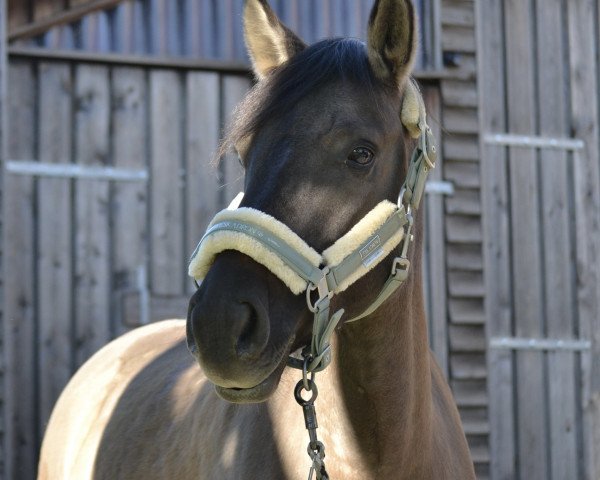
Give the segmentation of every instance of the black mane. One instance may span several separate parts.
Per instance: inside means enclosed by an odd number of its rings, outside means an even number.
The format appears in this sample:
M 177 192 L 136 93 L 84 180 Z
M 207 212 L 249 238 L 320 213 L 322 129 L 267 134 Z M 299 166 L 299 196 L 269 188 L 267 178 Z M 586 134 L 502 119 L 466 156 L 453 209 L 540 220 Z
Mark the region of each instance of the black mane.
M 368 94 L 385 87 L 375 76 L 370 66 L 365 44 L 359 40 L 346 38 L 336 38 L 323 40 L 307 48 L 298 54 L 264 81 L 256 85 L 236 110 L 219 152 L 221 156 L 260 129 L 269 121 L 292 108 L 303 99 L 327 84 L 340 79 L 359 86 Z

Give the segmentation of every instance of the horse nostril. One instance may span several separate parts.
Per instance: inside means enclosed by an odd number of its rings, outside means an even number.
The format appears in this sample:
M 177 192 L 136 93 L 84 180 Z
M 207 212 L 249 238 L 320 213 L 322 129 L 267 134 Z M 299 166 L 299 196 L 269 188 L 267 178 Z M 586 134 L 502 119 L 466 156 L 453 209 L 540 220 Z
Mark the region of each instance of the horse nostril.
M 250 303 L 244 302 L 240 304 L 240 328 L 236 348 L 237 355 L 241 357 L 258 357 L 263 351 L 267 345 L 269 334 L 269 326 L 266 311 L 260 304 L 256 306 Z

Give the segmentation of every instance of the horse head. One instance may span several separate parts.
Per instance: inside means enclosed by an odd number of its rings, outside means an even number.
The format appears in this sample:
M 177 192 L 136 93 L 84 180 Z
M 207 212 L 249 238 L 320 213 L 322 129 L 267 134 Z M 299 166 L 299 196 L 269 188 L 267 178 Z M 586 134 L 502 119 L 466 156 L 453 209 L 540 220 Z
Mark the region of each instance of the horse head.
M 371 13 L 366 44 L 354 39 L 330 39 L 308 46 L 280 22 L 265 0 L 247 0 L 244 13 L 245 38 L 258 82 L 238 108 L 223 142 L 223 151 L 231 148 L 236 150 L 245 169 L 245 193 L 241 206 L 265 213 L 286 226 L 316 252 L 324 252 L 385 199 L 395 203 L 408 170 L 407 151 L 415 135 L 413 122 L 405 120 L 402 113 L 405 94 L 413 85 L 409 77 L 415 57 L 416 27 L 414 8 L 410 0 L 377 0 Z M 237 249 L 227 249 L 216 256 L 199 288 L 191 299 L 187 321 L 188 345 L 221 397 L 234 402 L 256 402 L 265 400 L 275 391 L 289 354 L 310 342 L 313 318 L 304 295 L 294 293 L 273 271 Z M 335 307 L 344 308 L 349 316 L 358 314 L 372 302 L 374 293 L 384 284 L 392 266 L 392 254 L 331 300 Z

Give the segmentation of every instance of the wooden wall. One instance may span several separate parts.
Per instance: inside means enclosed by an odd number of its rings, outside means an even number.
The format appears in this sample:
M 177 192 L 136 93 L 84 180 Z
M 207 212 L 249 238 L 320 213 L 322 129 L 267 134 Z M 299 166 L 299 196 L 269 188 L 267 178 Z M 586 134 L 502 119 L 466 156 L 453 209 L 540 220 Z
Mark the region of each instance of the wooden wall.
M 105 3 L 112 4 L 114 8 L 107 8 L 85 15 L 78 20 L 52 28 L 48 28 L 33 40 L 18 43 L 57 49 L 81 49 L 87 51 L 164 56 L 185 56 L 193 58 L 216 59 L 223 61 L 247 61 L 242 31 L 242 18 L 243 0 L 102 0 L 88 4 Z M 365 38 L 368 16 L 374 0 L 272 0 L 271 4 L 280 17 L 306 41 L 312 43 L 323 38 L 335 36 L 348 36 Z M 420 44 L 424 46 L 417 63 L 419 69 L 440 68 L 438 22 L 433 21 L 439 13 L 437 0 L 416 0 L 415 4 L 422 15 Z M 29 17 L 35 26 L 35 20 L 46 18 L 53 12 L 58 13 L 64 5 L 63 0 L 39 1 L 30 2 L 11 2 L 12 39 L 22 38 L 22 30 Z
M 442 50 L 446 67 L 441 82 L 442 114 L 442 139 L 444 155 L 443 177 L 454 184 L 456 194 L 445 198 L 446 271 L 448 290 L 447 317 L 450 383 L 457 402 L 479 479 L 489 478 L 489 459 L 490 461 L 486 355 L 485 316 L 485 298 L 490 292 L 486 289 L 483 272 L 481 192 L 480 188 L 477 59 L 477 47 L 475 31 L 475 3 L 470 0 L 441 0 L 441 30 Z
M 161 318 L 186 316 L 188 296 L 194 288 L 187 275 L 187 259 L 204 230 L 207 222 L 230 194 L 241 189 L 242 175 L 236 163 L 225 162 L 220 170 L 210 163 L 225 118 L 250 85 L 247 74 L 237 74 L 22 59 L 11 59 L 9 74 L 10 106 L 10 139 L 8 152 L 12 167 L 5 175 L 4 246 L 9 253 L 4 269 L 11 281 L 6 285 L 4 339 L 6 347 L 5 386 L 9 449 L 7 478 L 33 478 L 40 439 L 55 400 L 74 370 L 110 339 L 135 325 Z M 94 167 L 89 178 L 74 178 L 68 169 L 54 177 L 42 172 L 28 174 L 21 169 L 27 160 L 38 165 Z M 109 180 L 110 167 L 122 172 L 136 172 L 147 180 Z
M 479 3 L 478 12 L 480 52 L 479 59 L 481 112 L 482 180 L 485 214 L 485 280 L 488 291 L 487 306 L 491 449 L 491 472 L 494 479 L 600 478 L 600 390 L 598 385 L 600 358 L 600 207 L 599 112 L 598 81 L 599 9 L 597 0 L 507 1 L 493 0 Z

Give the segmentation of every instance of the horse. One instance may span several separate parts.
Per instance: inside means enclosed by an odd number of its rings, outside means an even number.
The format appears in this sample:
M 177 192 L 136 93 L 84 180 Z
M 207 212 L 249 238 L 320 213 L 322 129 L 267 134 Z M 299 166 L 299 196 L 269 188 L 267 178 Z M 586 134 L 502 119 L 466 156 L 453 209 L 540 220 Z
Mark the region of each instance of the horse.
M 394 479 L 475 479 L 473 465 L 452 393 L 429 348 L 420 265 L 422 253 L 422 217 L 395 203 L 408 194 L 402 180 L 411 175 L 409 153 L 425 126 L 422 104 L 411 75 L 417 43 L 415 8 L 410 0 L 376 0 L 369 19 L 367 43 L 352 39 L 328 39 L 308 46 L 279 20 L 265 0 L 246 0 L 244 8 L 244 33 L 257 83 L 238 108 L 222 143 L 221 153 L 235 148 L 245 169 L 245 193 L 238 208 L 226 211 L 220 228 L 230 228 L 217 240 L 198 289 L 190 300 L 187 320 L 168 320 L 136 329 L 109 343 L 80 368 L 60 396 L 46 430 L 39 463 L 39 479 L 179 479 L 296 479 L 310 476 L 343 480 Z M 353 256 L 363 261 L 364 271 L 333 293 L 326 281 L 332 270 L 321 265 L 334 245 L 365 241 Z M 262 228 L 295 250 L 322 279 L 308 286 L 279 264 L 280 250 L 269 260 L 256 258 L 261 247 L 268 256 Z M 251 229 L 257 240 L 245 250 L 236 242 Z M 386 237 L 383 232 L 393 216 L 401 225 Z M 402 278 L 391 290 L 385 286 L 400 272 Z M 423 147 L 419 159 L 433 153 L 432 147 Z M 239 220 L 242 211 L 251 212 L 250 220 Z M 263 221 L 262 227 L 248 227 L 250 221 Z

